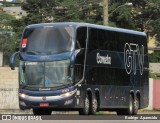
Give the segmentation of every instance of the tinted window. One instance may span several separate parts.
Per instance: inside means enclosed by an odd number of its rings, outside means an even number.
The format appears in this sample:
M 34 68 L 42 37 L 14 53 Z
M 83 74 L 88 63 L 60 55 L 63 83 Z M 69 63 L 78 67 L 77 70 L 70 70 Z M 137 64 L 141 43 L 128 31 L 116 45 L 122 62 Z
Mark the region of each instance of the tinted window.
M 87 27 L 80 27 L 77 29 L 76 40 L 76 49 L 80 49 L 80 52 L 77 54 L 75 62 L 75 82 L 77 82 L 81 80 L 83 76 L 84 65 L 85 53 L 86 44 L 87 34 Z
M 88 47 L 88 51 L 91 52 L 93 50 L 98 49 L 99 44 L 98 35 L 98 29 L 91 28 L 90 30 L 89 28 L 89 38 Z
M 76 40 L 76 49 L 78 49 L 85 48 L 86 44 L 87 32 L 87 27 L 80 27 L 77 29 Z
M 40 28 L 29 28 L 25 30 L 24 35 L 22 41 L 22 51 L 28 53 L 37 54 L 44 55 L 42 54 L 46 55 L 64 52 L 71 51 L 72 51 L 74 47 L 73 34 L 73 28 L 71 27 L 44 27 Z

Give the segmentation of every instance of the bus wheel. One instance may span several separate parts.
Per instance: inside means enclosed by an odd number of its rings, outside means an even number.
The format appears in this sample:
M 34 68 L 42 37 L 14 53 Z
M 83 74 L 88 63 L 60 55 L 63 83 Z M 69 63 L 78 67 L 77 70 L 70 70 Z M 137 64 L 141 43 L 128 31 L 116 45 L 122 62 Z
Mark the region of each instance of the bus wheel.
M 36 115 L 51 115 L 52 111 L 49 109 L 33 109 L 33 114 Z
M 134 101 L 132 95 L 130 95 L 129 98 L 129 106 L 126 112 L 127 115 L 132 115 L 133 114 L 134 106 Z
M 92 99 L 90 109 L 90 113 L 91 115 L 95 115 L 97 111 L 98 105 L 98 103 L 96 98 L 95 95 Z
M 129 104 L 127 109 L 121 109 L 117 110 L 117 115 L 132 115 L 133 113 L 134 107 L 134 103 L 132 95 L 130 95 L 129 98 Z
M 84 101 L 84 108 L 80 109 L 79 112 L 80 115 L 88 115 L 89 113 L 89 107 L 90 107 L 88 94 L 87 93 Z
M 133 110 L 133 115 L 136 115 L 138 113 L 139 105 L 139 99 L 136 97 L 135 97 Z

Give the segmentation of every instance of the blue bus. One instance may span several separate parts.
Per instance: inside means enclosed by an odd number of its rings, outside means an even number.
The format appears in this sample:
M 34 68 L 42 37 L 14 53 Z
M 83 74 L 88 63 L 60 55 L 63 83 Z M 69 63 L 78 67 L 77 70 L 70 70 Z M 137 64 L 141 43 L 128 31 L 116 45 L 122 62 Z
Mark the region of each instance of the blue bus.
M 53 23 L 35 24 L 27 26 L 24 30 L 22 36 L 19 51 L 13 54 L 10 59 L 10 66 L 13 71 L 15 67 L 14 63 L 16 57 L 19 57 L 19 106 L 21 110 L 29 109 L 33 109 L 33 113 L 36 115 L 50 115 L 54 111 L 79 111 L 79 114 L 84 115 L 93 115 L 100 111 L 116 111 L 118 115 L 133 115 L 137 114 L 138 110 L 148 106 L 149 98 L 149 67 L 148 56 L 147 37 L 145 33 L 136 31 L 93 24 L 73 22 L 62 22 L 58 23 Z

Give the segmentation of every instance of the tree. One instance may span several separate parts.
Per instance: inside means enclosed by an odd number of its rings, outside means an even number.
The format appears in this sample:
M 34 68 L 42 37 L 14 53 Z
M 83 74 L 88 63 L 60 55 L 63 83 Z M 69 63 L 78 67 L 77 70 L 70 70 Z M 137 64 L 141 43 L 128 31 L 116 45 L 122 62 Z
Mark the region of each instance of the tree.
M 26 25 L 27 24 L 39 23 L 46 22 L 52 22 L 54 20 L 55 16 L 55 10 L 59 5 L 59 1 L 62 1 L 60 0 L 35 0 L 37 1 L 33 0 L 27 0 L 26 2 L 22 4 L 22 9 L 26 11 L 28 14 L 27 16 L 23 18 L 23 19 Z
M 36 0 L 38 1 L 32 0 L 27 0 L 27 2 L 22 5 L 22 9 L 26 11 L 28 13 L 27 17 L 23 18 L 26 25 L 29 24 L 47 22 L 63 22 L 70 21 L 83 22 L 98 23 L 102 24 L 102 6 L 100 6 L 100 2 L 98 2 L 94 0 L 53 0 Z
M 17 38 L 15 33 L 14 35 L 13 29 L 11 25 L 12 21 L 16 19 L 16 18 L 6 13 L 2 12 L 0 14 L 0 21 L 1 19 L 0 24 L 0 51 L 3 52 L 4 56 L 4 64 L 8 64 L 9 58 L 9 57 L 13 51 L 15 51 L 16 46 L 16 42 Z
M 160 53 L 153 53 L 149 55 L 149 62 L 158 63 L 160 62 Z
M 102 1 L 92 0 L 38 0 L 27 0 L 26 2 L 22 4 L 22 9 L 26 11 L 28 15 L 19 20 L 13 21 L 13 23 L 14 31 L 19 33 L 19 36 L 24 27 L 30 24 L 48 22 L 85 22 L 99 24 L 103 24 L 103 5 Z M 160 5 L 160 1 L 158 0 L 139 0 L 141 1 L 133 0 L 110 0 L 109 5 L 109 25 L 124 28 L 147 32 L 151 35 L 156 35 L 156 36 L 159 41 L 160 37 Z M 132 2 L 134 6 L 126 6 L 125 3 L 128 2 Z
M 1 19 L 0 24 L 0 30 L 10 30 L 13 28 L 9 25 L 11 25 L 11 21 L 16 19 L 15 18 L 15 17 L 12 16 L 4 12 L 0 12 L 0 21 Z
M 64 8 L 65 8 L 65 11 L 63 15 L 64 15 L 62 18 L 62 16 L 54 20 L 57 21 L 67 21 L 65 20 L 69 21 L 80 22 L 85 22 L 99 24 L 103 24 L 102 11 L 103 8 L 100 1 L 92 0 L 73 0 L 75 1 L 71 0 L 63 0 L 60 5 Z
M 157 38 L 159 42 L 160 40 L 160 1 L 158 0 L 138 0 L 140 1 L 134 0 L 117 0 L 114 0 L 110 1 L 110 13 L 116 9 L 119 6 L 123 5 L 127 2 L 132 2 L 133 4 L 133 6 L 132 7 L 128 6 L 123 6 L 121 7 L 111 15 L 110 16 L 110 20 L 114 22 L 119 27 L 132 29 L 140 31 L 144 31 L 151 35 L 151 36 L 156 35 L 156 39 Z
M 126 1 L 127 0 L 111 0 L 109 4 L 109 21 L 113 23 L 118 27 L 130 29 L 134 29 L 136 28 L 135 25 L 132 12 L 131 9 L 132 11 L 132 7 L 130 6 L 125 5 Z

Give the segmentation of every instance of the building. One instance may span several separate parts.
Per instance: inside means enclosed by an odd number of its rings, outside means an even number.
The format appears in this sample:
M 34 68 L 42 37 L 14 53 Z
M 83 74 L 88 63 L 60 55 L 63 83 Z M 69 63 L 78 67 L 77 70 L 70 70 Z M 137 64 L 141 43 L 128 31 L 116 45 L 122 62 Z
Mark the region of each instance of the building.
M 0 0 L 0 12 L 5 12 L 16 17 L 18 19 L 22 17 L 22 16 L 26 16 L 27 15 L 25 11 L 20 8 L 22 7 L 18 6 L 13 6 L 7 7 L 3 7 L 3 3 L 1 2 L 5 1 L 9 3 L 7 4 L 16 4 L 14 3 L 19 4 L 25 1 L 23 0 Z
M 6 1 L 7 2 L 13 2 L 13 0 L 0 0 L 0 2 Z
M 5 7 L 4 6 L 3 11 L 14 16 L 18 19 L 22 17 L 22 16 L 26 16 L 28 14 L 23 10 L 22 10 L 20 6 L 16 7 Z
M 16 2 L 14 3 L 24 2 L 26 0 L 0 0 L 0 2 L 6 1 L 7 2 L 14 2 L 12 3 Z

